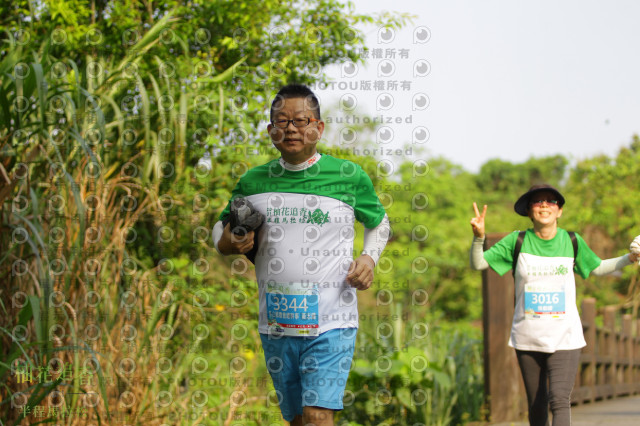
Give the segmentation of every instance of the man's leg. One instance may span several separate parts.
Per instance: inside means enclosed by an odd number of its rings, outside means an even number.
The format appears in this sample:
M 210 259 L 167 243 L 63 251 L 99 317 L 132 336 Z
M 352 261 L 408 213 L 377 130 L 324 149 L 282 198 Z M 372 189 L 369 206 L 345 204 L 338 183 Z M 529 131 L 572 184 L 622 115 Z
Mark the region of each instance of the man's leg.
M 354 327 L 345 329 L 332 329 L 315 338 L 307 340 L 307 345 L 301 355 L 300 366 L 301 384 L 303 389 L 302 396 L 303 415 L 301 425 L 325 426 L 326 425 L 333 426 L 334 411 L 343 409 L 343 398 L 346 384 L 353 357 L 357 331 Z
M 304 424 L 308 425 L 319 426 L 334 426 L 334 410 L 318 407 L 309 406 L 305 406 L 303 409 L 303 420 Z
M 275 338 L 260 334 L 265 356 L 266 365 L 272 379 L 277 394 L 281 412 L 285 420 L 289 421 L 295 425 L 301 424 L 302 414 L 302 402 L 301 398 L 302 392 L 300 381 L 298 359 L 298 346 L 299 342 L 298 338 L 292 337 L 285 337 Z M 300 423 L 296 423 L 296 418 L 300 418 Z
M 303 409 L 303 416 L 296 416 L 294 420 L 289 424 L 292 426 L 334 426 L 334 410 L 319 407 L 305 406 Z
M 302 415 L 296 415 L 294 419 L 288 424 L 291 426 L 304 426 L 303 418 Z
M 547 377 L 546 358 L 549 354 L 537 352 L 515 350 L 522 375 L 527 395 L 528 403 L 529 422 L 531 426 L 546 426 L 548 419 Z
M 569 426 L 571 423 L 571 393 L 574 385 L 579 363 L 581 348 L 574 350 L 561 350 L 549 355 L 547 362 L 547 366 L 549 377 L 549 395 L 550 405 L 553 416 L 553 426 Z

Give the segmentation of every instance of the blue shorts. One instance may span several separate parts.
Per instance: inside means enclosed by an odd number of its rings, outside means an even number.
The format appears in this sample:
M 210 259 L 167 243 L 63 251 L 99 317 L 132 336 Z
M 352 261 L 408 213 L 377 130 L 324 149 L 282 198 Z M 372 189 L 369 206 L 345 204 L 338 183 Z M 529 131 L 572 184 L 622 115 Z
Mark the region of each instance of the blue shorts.
M 316 337 L 277 337 L 264 334 L 260 334 L 265 355 L 266 364 L 273 381 L 282 414 L 285 420 L 292 421 L 296 415 L 302 415 L 303 406 L 313 406 L 337 410 L 342 410 L 344 391 L 352 361 L 357 331 L 355 328 L 329 330 Z

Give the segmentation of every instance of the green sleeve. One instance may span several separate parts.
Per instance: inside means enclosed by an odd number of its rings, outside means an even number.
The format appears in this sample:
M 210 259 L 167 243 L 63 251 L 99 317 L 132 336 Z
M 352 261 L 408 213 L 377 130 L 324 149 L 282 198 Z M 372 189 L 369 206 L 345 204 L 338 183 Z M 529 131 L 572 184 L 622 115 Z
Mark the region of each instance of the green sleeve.
M 593 270 L 597 268 L 600 264 L 601 260 L 590 248 L 582 238 L 581 236 L 576 233 L 576 237 L 578 244 L 578 251 L 576 259 L 576 264 L 573 270 L 582 277 L 586 279 Z
M 371 180 L 367 174 L 358 166 L 360 176 L 356 186 L 354 207 L 356 219 L 369 229 L 374 228 L 381 222 L 385 215 L 385 211 L 375 191 Z
M 503 238 L 487 250 L 484 253 L 484 258 L 489 264 L 492 269 L 501 276 L 512 269 L 513 256 L 513 252 L 519 231 L 514 231 Z

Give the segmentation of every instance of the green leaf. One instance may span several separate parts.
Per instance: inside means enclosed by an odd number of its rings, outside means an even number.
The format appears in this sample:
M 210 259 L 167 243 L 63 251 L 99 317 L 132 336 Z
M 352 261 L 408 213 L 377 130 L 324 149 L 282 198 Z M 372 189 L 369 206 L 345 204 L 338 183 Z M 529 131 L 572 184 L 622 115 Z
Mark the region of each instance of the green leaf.
M 405 406 L 406 407 L 410 407 L 412 406 L 411 395 L 411 390 L 405 387 L 401 387 L 403 388 L 396 389 L 395 394 L 399 402 Z

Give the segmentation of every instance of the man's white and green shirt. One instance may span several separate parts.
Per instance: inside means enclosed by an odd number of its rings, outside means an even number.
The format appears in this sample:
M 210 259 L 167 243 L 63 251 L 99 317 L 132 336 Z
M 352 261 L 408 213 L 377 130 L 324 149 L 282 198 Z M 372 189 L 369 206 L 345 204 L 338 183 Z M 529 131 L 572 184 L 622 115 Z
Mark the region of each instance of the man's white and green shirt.
M 369 253 L 376 262 L 388 237 L 388 221 L 368 175 L 355 163 L 325 155 L 317 154 L 300 167 L 292 166 L 279 159 L 252 169 L 242 176 L 232 192 L 232 197 L 245 196 L 266 218 L 258 232 L 255 266 L 259 289 L 259 332 L 299 336 L 313 336 L 335 328 L 356 328 L 358 323 L 356 290 L 345 281 L 353 259 L 354 221 L 359 221 L 368 229 L 379 227 L 385 220 L 387 231 L 377 233 L 374 253 Z M 229 214 L 230 208 L 229 204 L 219 217 L 222 222 Z M 365 249 L 368 247 L 365 233 Z

